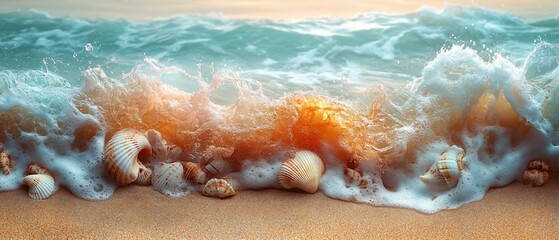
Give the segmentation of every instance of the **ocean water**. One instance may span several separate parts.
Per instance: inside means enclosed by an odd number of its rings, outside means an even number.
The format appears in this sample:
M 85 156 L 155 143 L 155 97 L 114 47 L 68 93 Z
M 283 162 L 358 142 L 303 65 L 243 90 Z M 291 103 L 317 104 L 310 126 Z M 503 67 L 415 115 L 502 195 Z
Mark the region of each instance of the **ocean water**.
M 211 163 L 224 162 L 226 166 L 213 177 L 235 179 L 241 193 L 243 189 L 283 188 L 277 181 L 282 162 L 301 149 L 315 152 L 326 166 L 317 188 L 329 197 L 374 205 L 410 208 L 429 213 L 455 208 L 481 199 L 488 190 L 522 180 L 521 176 L 530 161 L 543 160 L 556 169 L 559 156 L 559 18 L 529 22 L 511 14 L 473 7 L 449 6 L 442 10 L 423 8 L 408 14 L 368 13 L 345 19 L 322 18 L 296 21 L 236 20 L 215 16 L 180 16 L 143 22 L 50 16 L 42 11 L 0 12 L 0 146 L 14 161 L 9 174 L 0 174 L 0 192 L 24 187 L 23 179 L 30 164 L 39 163 L 54 177 L 56 188 L 64 187 L 82 199 L 107 200 L 119 186 L 105 168 L 103 159 L 106 143 L 121 129 L 134 129 L 143 133 L 153 128 L 165 140 L 158 145 L 151 141 L 152 155 L 141 161 L 157 173 L 158 163 L 193 162 L 203 167 Z M 462 169 L 456 186 L 426 183 L 419 179 L 453 145 L 463 149 Z M 161 191 L 172 197 L 199 193 L 203 186 L 182 179 L 180 184 Z

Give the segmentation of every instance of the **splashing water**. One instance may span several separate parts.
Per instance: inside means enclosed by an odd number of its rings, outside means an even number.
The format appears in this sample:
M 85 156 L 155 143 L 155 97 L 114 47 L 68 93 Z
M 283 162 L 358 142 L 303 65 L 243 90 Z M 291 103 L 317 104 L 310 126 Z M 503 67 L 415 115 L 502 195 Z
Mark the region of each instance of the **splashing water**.
M 14 172 L 0 176 L 0 191 L 20 188 L 28 164 L 39 163 L 52 173 L 57 184 L 86 199 L 102 200 L 109 197 L 117 186 L 106 174 L 102 164 L 104 145 L 120 129 L 157 130 L 168 143 L 178 146 L 181 151 L 167 161 L 196 162 L 204 165 L 216 158 L 223 158 L 232 164 L 231 172 L 224 175 L 238 180 L 241 189 L 279 188 L 277 176 L 281 163 L 299 149 L 315 151 L 327 165 L 318 189 L 333 198 L 385 206 L 406 207 L 429 213 L 452 208 L 481 199 L 489 188 L 504 186 L 519 179 L 530 160 L 545 160 L 556 168 L 558 155 L 559 99 L 559 19 L 527 23 L 511 15 L 480 9 L 451 6 L 440 12 L 426 8 L 407 15 L 368 14 L 349 19 L 320 19 L 297 22 L 250 21 L 200 17 L 179 17 L 142 23 L 72 18 L 52 18 L 42 13 L 21 11 L 0 14 L 0 40 L 0 144 L 15 162 Z M 465 152 L 460 180 L 455 188 L 431 189 L 418 178 L 452 145 L 460 146 Z M 360 172 L 362 178 L 359 183 L 347 182 L 348 169 Z M 185 194 L 196 189 L 189 186 L 178 190 Z

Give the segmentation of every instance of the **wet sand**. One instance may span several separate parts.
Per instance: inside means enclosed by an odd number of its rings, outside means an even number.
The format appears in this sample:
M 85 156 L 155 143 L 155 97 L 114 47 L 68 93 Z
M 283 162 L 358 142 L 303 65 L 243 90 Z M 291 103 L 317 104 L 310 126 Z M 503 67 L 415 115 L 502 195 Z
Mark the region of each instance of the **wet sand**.
M 175 198 L 163 196 L 149 187 L 132 186 L 119 189 L 109 200 L 96 202 L 79 199 L 65 190 L 60 190 L 52 197 L 44 201 L 31 200 L 24 189 L 0 193 L 0 224 L 0 239 L 41 238 L 136 238 L 242 239 L 267 239 L 271 238 L 294 239 L 314 239 L 318 238 L 337 239 L 408 239 L 412 238 L 475 239 L 550 239 L 559 237 L 559 181 L 556 179 L 542 187 L 534 188 L 516 182 L 506 187 L 490 190 L 483 200 L 469 204 L 455 210 L 447 210 L 431 215 L 422 214 L 413 210 L 357 204 L 331 199 L 320 193 L 312 195 L 275 190 L 251 191 L 242 191 L 235 197 L 223 200 L 204 197 L 198 194 Z

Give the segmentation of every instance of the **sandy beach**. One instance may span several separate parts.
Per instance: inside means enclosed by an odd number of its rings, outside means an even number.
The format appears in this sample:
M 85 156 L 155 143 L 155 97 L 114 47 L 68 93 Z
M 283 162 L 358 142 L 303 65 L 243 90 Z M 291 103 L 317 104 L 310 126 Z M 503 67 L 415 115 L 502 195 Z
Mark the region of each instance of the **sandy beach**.
M 385 239 L 426 239 L 430 238 L 445 239 L 547 239 L 559 237 L 559 190 L 559 181 L 555 179 L 542 187 L 534 188 L 516 182 L 506 187 L 490 190 L 482 201 L 472 203 L 455 210 L 442 211 L 430 216 L 413 210 L 357 204 L 331 199 L 320 193 L 314 195 L 276 190 L 242 191 L 232 198 L 222 200 L 210 198 L 195 194 L 177 198 L 167 197 L 148 187 L 132 186 L 119 189 L 109 200 L 96 202 L 79 199 L 64 189 L 45 201 L 35 201 L 27 196 L 26 189 L 0 193 L 0 221 L 3 226 L 0 230 L 0 239 L 56 238 L 62 236 L 69 239 L 84 238 L 135 238 L 242 239 L 318 239 Z

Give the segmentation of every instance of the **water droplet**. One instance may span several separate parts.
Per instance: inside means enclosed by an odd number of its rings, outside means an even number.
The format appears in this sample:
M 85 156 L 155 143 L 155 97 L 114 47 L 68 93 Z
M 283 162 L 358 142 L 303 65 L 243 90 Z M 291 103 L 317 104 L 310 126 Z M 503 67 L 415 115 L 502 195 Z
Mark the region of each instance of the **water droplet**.
M 84 46 L 84 47 L 87 52 L 91 52 L 93 49 L 93 48 L 92 44 L 88 43 Z

